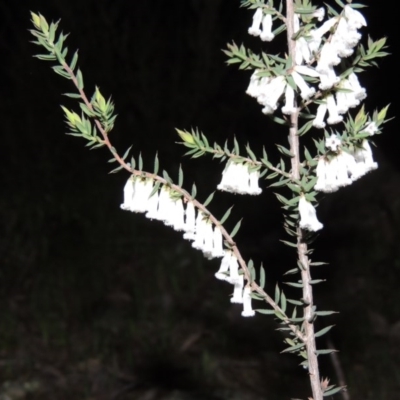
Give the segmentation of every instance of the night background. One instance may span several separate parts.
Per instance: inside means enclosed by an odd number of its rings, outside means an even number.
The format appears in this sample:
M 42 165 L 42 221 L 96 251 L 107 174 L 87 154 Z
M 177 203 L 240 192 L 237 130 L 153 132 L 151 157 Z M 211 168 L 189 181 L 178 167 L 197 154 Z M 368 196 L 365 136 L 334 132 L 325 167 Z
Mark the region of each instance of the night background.
M 114 167 L 106 161 L 112 157 L 106 149 L 88 151 L 84 141 L 67 135 L 61 104 L 78 111 L 77 102 L 60 94 L 73 91 L 71 83 L 53 73 L 49 63 L 31 57 L 45 51 L 32 44 L 30 10 L 43 14 L 48 21 L 61 19 L 60 30 L 71 33 L 67 41 L 70 56 L 77 48 L 88 95 L 97 84 L 106 97 L 113 96 L 118 117 L 110 139 L 121 154 L 132 144 L 135 158 L 142 152 L 145 169 L 151 170 L 156 151 L 162 167 L 176 180 L 180 163 L 185 173 L 185 189 L 197 183 L 199 200 L 203 202 L 219 183 L 224 165 L 208 157 L 193 159 L 185 157 L 174 128 L 199 127 L 213 143 L 236 137 L 241 144 L 249 143 L 258 157 L 264 144 L 274 162 L 278 160 L 274 143 L 287 144 L 286 132 L 271 123 L 255 100 L 245 94 L 251 73 L 226 66 L 222 49 L 233 40 L 259 52 L 262 43 L 247 34 L 253 12 L 239 8 L 239 0 L 114 1 L 98 0 L 0 0 L 0 108 L 2 139 L 1 151 L 0 244 L 0 400 L 30 399 L 139 400 L 259 400 L 304 399 L 310 394 L 308 378 L 295 355 L 279 354 L 286 346 L 272 316 L 240 317 L 241 307 L 230 304 L 231 286 L 214 278 L 219 261 L 207 261 L 172 229 L 119 208 L 127 173 L 107 174 Z M 319 310 L 335 310 L 341 313 L 317 320 L 317 328 L 335 324 L 333 331 L 318 341 L 318 348 L 338 348 L 339 370 L 329 356 L 321 357 L 321 373 L 336 383 L 341 369 L 350 392 L 343 400 L 396 400 L 400 394 L 400 162 L 398 157 L 397 118 L 385 125 L 384 134 L 373 139 L 377 146 L 373 150 L 380 169 L 322 200 L 317 215 L 325 227 L 316 242 L 313 260 L 331 263 L 313 271 L 314 276 L 328 281 L 315 287 L 315 301 Z M 229 231 L 243 216 L 242 228 L 235 238 L 244 257 L 266 266 L 268 291 L 272 293 L 276 282 L 282 283 L 282 272 L 294 267 L 295 254 L 278 239 L 286 239 L 279 204 L 270 188 L 255 198 L 218 192 L 209 208 L 218 218 L 235 203 L 227 225 Z M 366 109 L 371 112 L 390 103 L 389 116 L 395 117 L 398 105 L 398 31 L 397 13 L 383 0 L 362 11 L 369 24 L 366 31 L 374 40 L 387 35 L 391 56 L 382 60 L 380 68 L 370 68 L 359 77 L 368 94 Z M 263 49 L 273 53 L 279 50 L 279 40 Z M 300 292 L 283 287 L 289 297 L 298 298 Z

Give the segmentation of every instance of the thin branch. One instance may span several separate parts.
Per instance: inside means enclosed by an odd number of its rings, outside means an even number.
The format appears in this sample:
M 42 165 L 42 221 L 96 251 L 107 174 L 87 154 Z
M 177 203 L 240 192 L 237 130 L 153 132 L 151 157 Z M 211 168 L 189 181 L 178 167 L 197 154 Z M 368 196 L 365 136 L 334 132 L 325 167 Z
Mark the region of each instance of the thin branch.
M 302 230 L 298 226 L 297 231 L 297 248 L 299 260 L 303 266 L 301 273 L 303 289 L 303 300 L 305 304 L 303 311 L 304 317 L 303 325 L 306 337 L 306 345 L 310 382 L 313 395 L 313 400 L 323 400 L 323 393 L 320 381 L 318 360 L 316 350 L 315 336 L 313 320 L 313 289 L 310 282 L 311 278 L 309 260 L 307 254 L 308 249 L 307 244 L 304 240 Z M 291 125 L 289 131 L 290 152 L 294 155 L 291 159 L 292 173 L 293 179 L 300 179 L 300 169 L 301 163 L 299 150 L 298 121 L 299 117 L 298 112 L 291 114 Z M 292 60 L 295 60 L 296 41 L 292 39 L 294 35 L 294 0 L 286 0 L 287 31 L 288 49 Z

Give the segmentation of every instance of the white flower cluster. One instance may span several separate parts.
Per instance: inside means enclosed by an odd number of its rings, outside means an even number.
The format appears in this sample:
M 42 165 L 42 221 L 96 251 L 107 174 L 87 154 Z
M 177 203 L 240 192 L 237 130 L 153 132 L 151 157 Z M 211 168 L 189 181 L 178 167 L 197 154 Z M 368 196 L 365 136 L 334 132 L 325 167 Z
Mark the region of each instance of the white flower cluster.
M 256 312 L 252 309 L 251 300 L 251 289 L 247 285 L 244 289 L 244 276 L 239 273 L 239 266 L 238 261 L 235 255 L 230 251 L 225 251 L 225 255 L 222 259 L 220 267 L 218 271 L 215 275 L 217 279 L 226 281 L 234 286 L 233 296 L 231 298 L 231 303 L 243 304 L 242 316 L 247 317 L 254 316 Z
M 272 41 L 275 36 L 272 31 L 272 14 L 267 14 L 263 15 L 262 8 L 258 8 L 254 14 L 253 19 L 252 26 L 248 29 L 248 33 L 254 36 L 258 36 L 264 41 Z M 262 29 L 259 27 L 262 26 Z
M 146 213 L 147 218 L 159 220 L 176 230 L 184 232 L 184 238 L 193 241 L 192 246 L 197 249 L 202 251 L 205 257 L 212 258 L 223 257 L 225 253 L 223 247 L 223 237 L 220 228 L 212 224 L 200 210 L 196 215 L 196 211 L 192 202 L 187 202 L 186 211 L 183 204 L 182 198 L 173 198 L 171 190 L 165 185 L 151 197 L 149 197 L 154 187 L 154 182 L 150 179 L 144 179 L 132 176 L 127 181 L 124 188 L 124 201 L 121 205 L 121 209 L 134 212 Z
M 330 94 L 325 98 L 325 102 L 318 106 L 316 117 L 313 122 L 313 126 L 317 128 L 325 128 L 326 125 L 324 121 L 327 111 L 329 112 L 329 116 L 326 122 L 331 125 L 341 122 L 343 118 L 341 114 L 345 114 L 349 109 L 358 106 L 362 100 L 366 99 L 366 91 L 360 84 L 356 74 L 351 73 L 347 79 L 342 80 L 338 86 L 338 89 L 336 93 L 336 101 L 334 95 Z M 346 91 L 342 91 L 339 89 L 345 89 Z M 351 92 L 347 91 L 351 90 Z
M 372 151 L 369 144 L 368 140 L 363 140 L 361 148 L 357 148 L 354 152 L 350 153 L 342 150 L 337 150 L 341 142 L 334 134 L 326 140 L 326 147 L 333 151 L 339 152 L 329 160 L 324 157 L 320 158 L 316 169 L 317 181 L 314 187 L 315 190 L 328 193 L 336 191 L 341 187 L 347 186 L 363 176 L 370 171 L 377 169 L 378 165 L 373 159 Z
M 313 205 L 303 196 L 300 196 L 298 208 L 300 216 L 300 228 L 315 232 L 323 228 L 323 224 L 319 222 L 316 215 L 316 211 Z
M 259 171 L 249 171 L 248 165 L 241 163 L 237 163 L 230 161 L 225 168 L 222 175 L 222 179 L 220 183 L 217 187 L 219 190 L 226 191 L 234 193 L 242 194 L 259 195 L 262 191 L 259 187 L 258 182 L 260 174 Z
M 319 79 L 319 89 L 324 90 L 332 89 L 337 84 L 336 98 L 332 93 L 328 95 L 323 103 L 319 105 L 316 117 L 313 123 L 314 127 L 325 128 L 325 114 L 329 112 L 327 123 L 331 125 L 343 121 L 342 114 L 346 113 L 350 108 L 358 106 L 366 96 L 366 90 L 360 86 L 357 76 L 353 73 L 341 81 L 336 74 L 334 67 L 340 63 L 342 58 L 346 58 L 353 54 L 354 48 L 361 39 L 361 35 L 358 31 L 362 26 L 366 26 L 366 20 L 360 12 L 354 9 L 350 5 L 346 5 L 342 14 L 329 19 L 318 28 L 312 30 L 305 35 L 297 38 L 296 43 L 296 52 L 295 67 L 291 74 L 303 100 L 308 100 L 315 94 L 316 90 L 306 82 L 302 75 L 310 76 Z M 290 115 L 296 112 L 295 101 L 295 92 L 283 76 L 271 77 L 260 77 L 261 71 L 257 69 L 250 79 L 250 83 L 246 93 L 255 98 L 263 106 L 262 113 L 271 114 L 278 108 L 279 99 L 284 95 L 285 103 L 281 110 L 283 114 Z M 271 20 L 271 15 L 267 14 L 263 17 L 262 9 L 258 8 L 253 17 L 253 24 L 249 30 L 250 35 L 270 37 L 269 33 L 264 33 L 264 19 Z M 323 7 L 313 12 L 312 17 L 322 22 L 325 17 L 325 11 Z M 301 28 L 299 15 L 295 13 L 294 22 L 294 33 L 298 32 Z M 334 27 L 334 32 L 328 40 L 325 35 L 330 34 Z M 265 25 L 269 30 L 272 22 Z M 309 66 L 315 62 L 315 69 Z M 262 22 L 263 30 L 259 29 Z

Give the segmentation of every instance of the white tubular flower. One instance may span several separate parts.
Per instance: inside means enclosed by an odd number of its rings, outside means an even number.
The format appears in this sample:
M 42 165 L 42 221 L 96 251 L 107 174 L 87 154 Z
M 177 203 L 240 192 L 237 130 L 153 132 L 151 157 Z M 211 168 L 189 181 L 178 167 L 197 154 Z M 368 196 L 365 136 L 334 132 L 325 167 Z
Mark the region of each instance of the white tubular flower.
M 232 253 L 229 264 L 229 271 L 230 273 L 228 278 L 227 279 L 228 282 L 232 284 L 234 284 L 238 281 L 240 276 L 239 273 L 239 266 L 238 261 L 235 255 Z
M 378 168 L 378 164 L 373 160 L 373 156 L 371 148 L 368 141 L 364 139 L 362 143 L 362 148 L 357 150 L 355 153 L 355 158 L 357 163 L 361 163 L 364 167 L 366 172 L 369 172 Z
M 159 199 L 159 195 L 158 190 L 153 196 L 148 199 L 147 210 L 147 212 L 145 216 L 150 219 L 158 219 L 158 209 Z
M 313 126 L 316 128 L 321 129 L 325 128 L 326 125 L 324 121 L 327 110 L 327 106 L 326 103 L 325 103 L 318 105 L 316 117 L 313 122 Z
M 252 300 L 251 295 L 251 288 L 248 286 L 247 285 L 244 289 L 243 294 L 243 310 L 241 314 L 244 317 L 251 317 L 255 315 L 255 311 L 252 308 L 252 303 L 251 305 Z
M 293 79 L 295 83 L 300 90 L 301 91 L 300 95 L 303 99 L 304 100 L 308 100 L 315 94 L 315 90 L 313 87 L 309 87 L 308 85 L 303 78 L 298 72 L 294 71 L 293 70 L 292 75 Z
M 182 199 L 180 198 L 174 202 L 174 206 L 172 208 L 173 212 L 172 221 L 174 230 L 179 231 L 183 231 L 185 228 L 185 223 L 184 218 L 185 212 Z
M 325 16 L 325 10 L 322 6 L 321 8 L 319 8 L 312 13 L 312 17 L 317 18 L 319 22 L 322 22 Z
M 260 27 L 263 17 L 263 15 L 262 8 L 257 8 L 257 9 L 254 15 L 253 16 L 252 26 L 248 29 L 248 33 L 251 35 L 255 36 L 259 36 L 261 34 L 261 30 Z
M 308 66 L 300 65 L 298 65 L 294 67 L 295 71 L 302 75 L 304 75 L 317 78 L 320 76 L 320 73 L 314 69 Z
M 247 193 L 251 195 L 257 195 L 261 194 L 262 190 L 259 186 L 259 178 L 260 174 L 259 171 L 253 171 L 249 173 L 249 186 L 248 191 Z
M 349 161 L 348 154 L 344 152 L 342 152 L 336 157 L 338 158 L 337 171 L 337 177 L 338 187 L 342 187 L 350 185 L 353 181 L 349 176 L 351 173 L 349 169 Z
M 325 190 L 322 190 L 323 192 L 328 193 L 334 192 L 338 190 L 339 186 L 337 178 L 337 172 L 339 167 L 338 164 L 338 159 L 339 158 L 335 157 L 330 160 L 331 161 L 326 161 L 326 173 Z
M 323 46 L 321 50 L 320 58 L 318 64 L 316 68 L 317 71 L 322 73 L 327 67 L 330 67 L 335 66 L 339 64 L 341 60 L 338 54 L 337 48 L 331 43 L 330 42 L 326 42 Z
M 211 222 L 206 222 L 206 223 L 204 227 L 204 245 L 202 249 L 203 253 L 206 258 L 211 259 L 213 258 L 213 228 Z
M 239 163 L 241 164 L 236 164 L 236 169 L 237 173 L 236 174 L 235 184 L 233 187 L 233 191 L 240 194 L 248 194 L 249 192 L 249 173 L 248 168 L 246 164 L 243 164 Z
M 281 110 L 283 114 L 287 115 L 291 115 L 297 111 L 297 109 L 294 105 L 295 95 L 294 89 L 288 84 L 286 85 L 285 98 L 285 104 L 282 108 Z
M 363 15 L 358 11 L 354 9 L 349 5 L 344 6 L 344 13 L 349 25 L 355 29 L 359 29 L 364 26 L 367 26 L 367 23 Z
M 349 85 L 351 90 L 353 90 L 355 98 L 360 101 L 364 100 L 367 96 L 365 88 L 361 87 L 357 76 L 355 73 L 351 73 L 348 78 Z
M 315 232 L 323 228 L 323 224 L 319 222 L 316 215 L 316 211 L 313 205 L 303 196 L 300 196 L 298 208 L 300 216 L 300 222 L 299 224 L 301 229 L 304 229 L 310 231 Z
M 185 220 L 185 224 L 183 230 L 185 231 L 184 238 L 187 239 L 195 239 L 194 233 L 195 233 L 196 222 L 195 208 L 193 202 L 189 201 L 187 204 L 185 214 L 186 218 Z
M 199 211 L 196 220 L 196 227 L 195 238 L 193 242 L 192 243 L 192 247 L 196 249 L 201 250 L 203 251 L 204 247 L 204 243 L 207 229 L 207 223 L 204 219 L 204 215 L 200 212 Z
M 269 41 L 268 42 L 273 40 L 275 36 L 272 32 L 272 16 L 271 14 L 267 14 L 263 17 L 262 24 L 262 31 L 260 35 L 261 40 L 265 41 Z
M 314 187 L 315 190 L 320 191 L 324 191 L 326 186 L 326 174 L 327 166 L 324 157 L 320 157 L 318 161 L 317 167 L 316 169 L 317 181 Z
M 321 38 L 323 36 L 327 33 L 334 27 L 338 20 L 338 17 L 333 17 L 325 22 L 317 29 L 311 32 L 315 32 L 312 34 L 314 35 Z
M 286 84 L 286 80 L 283 76 L 279 76 L 274 78 L 265 86 L 260 94 L 257 99 L 260 104 L 264 105 L 262 112 L 265 114 L 272 114 L 277 108 L 277 104 L 279 99 L 282 95 L 285 89 Z
M 257 74 L 261 71 L 257 69 L 253 73 L 250 79 L 250 83 L 246 91 L 246 94 L 250 95 L 252 97 L 257 98 L 260 94 L 262 87 L 269 83 L 269 78 L 267 77 L 260 78 Z
M 320 81 L 319 88 L 322 90 L 326 90 L 330 89 L 335 85 L 340 82 L 340 77 L 337 76 L 335 72 L 333 67 L 327 67 L 320 75 Z
M 226 254 L 223 248 L 223 238 L 221 230 L 219 227 L 215 226 L 212 237 L 213 241 L 212 257 L 217 258 L 222 257 Z
M 235 282 L 234 286 L 234 290 L 232 298 L 230 299 L 231 303 L 240 304 L 244 303 L 243 302 L 243 293 L 244 279 L 243 275 L 240 275 L 238 280 Z
M 130 211 L 137 212 L 147 212 L 148 200 L 149 196 L 153 188 L 153 180 L 144 180 L 137 178 L 134 182 L 134 192 L 130 207 Z
M 226 166 L 222 174 L 222 178 L 221 182 L 217 187 L 217 189 L 225 191 L 232 191 L 232 189 L 235 185 L 236 177 L 236 164 L 233 162 L 229 161 Z
M 330 95 L 326 97 L 328 112 L 329 112 L 329 116 L 327 120 L 328 124 L 332 125 L 343 121 L 343 116 L 339 115 L 337 106 L 333 95 Z
M 343 161 L 346 165 L 348 174 L 349 175 L 352 182 L 353 182 L 358 179 L 365 174 L 364 168 L 360 167 L 357 163 L 355 159 L 354 155 L 348 153 L 344 151 L 342 151 L 340 155 Z
M 304 37 L 301 37 L 296 40 L 296 64 L 300 66 L 303 62 L 303 61 L 307 64 L 311 62 L 312 56 L 308 43 Z
M 127 181 L 124 187 L 124 202 L 119 207 L 123 210 L 130 210 L 131 205 L 134 193 L 133 175 L 132 177 L 131 175 Z
M 325 147 L 331 150 L 336 152 L 338 150 L 338 146 L 342 145 L 341 144 L 341 141 L 336 134 L 331 134 L 331 136 L 325 140 Z
M 379 129 L 374 121 L 372 121 L 361 131 L 366 132 L 370 135 L 371 136 L 372 136 L 379 131 Z
M 232 256 L 232 255 L 231 251 L 225 251 L 225 255 L 223 257 L 221 261 L 220 267 L 217 273 L 215 273 L 215 277 L 220 280 L 228 280 L 229 278 L 228 273 L 230 264 L 230 260 Z

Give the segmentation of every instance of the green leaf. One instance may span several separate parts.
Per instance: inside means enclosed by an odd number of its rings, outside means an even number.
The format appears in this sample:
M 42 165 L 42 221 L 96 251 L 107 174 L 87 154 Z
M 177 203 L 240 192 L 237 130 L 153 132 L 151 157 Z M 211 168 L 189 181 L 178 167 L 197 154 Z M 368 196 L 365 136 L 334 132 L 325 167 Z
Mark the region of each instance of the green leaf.
M 127 157 L 132 147 L 132 144 L 125 152 L 123 156 L 122 155 L 122 160 L 124 160 L 124 162 Z
M 303 288 L 303 284 L 302 283 L 288 282 L 282 282 L 285 284 L 292 287 L 297 288 Z
M 274 310 L 260 309 L 255 309 L 255 311 L 261 314 L 268 315 L 274 315 L 275 313 L 275 311 Z
M 283 291 L 281 293 L 281 307 L 284 313 L 285 311 L 286 313 L 287 306 L 287 302 L 286 297 Z
M 280 296 L 280 290 L 278 285 L 276 285 L 275 290 L 275 295 L 274 299 L 275 303 L 279 304 Z
M 315 333 L 315 337 L 320 337 L 322 336 L 331 330 L 335 325 L 330 325 L 332 326 L 328 326 L 319 331 Z
M 192 198 L 195 198 L 197 194 L 197 189 L 195 184 L 193 184 L 191 194 Z
M 159 170 L 159 162 L 157 153 L 156 152 L 154 163 L 154 174 L 157 175 Z
M 183 185 L 184 176 L 183 172 L 182 167 L 180 164 L 179 169 L 178 184 L 181 188 Z
M 263 265 L 261 265 L 260 270 L 260 286 L 263 290 L 264 289 L 265 283 L 265 277 L 266 279 L 265 272 L 265 268 L 264 270 Z
M 315 315 L 320 316 L 327 316 L 335 314 L 338 314 L 338 312 L 334 311 L 317 311 L 316 310 Z
M 294 346 L 292 346 L 283 350 L 281 353 L 294 352 L 297 350 L 298 350 L 304 347 L 305 345 L 304 343 L 300 343 Z
M 78 51 L 76 51 L 73 56 L 73 57 L 71 61 L 70 67 L 73 71 L 74 70 L 77 64 L 78 58 Z
M 63 95 L 70 98 L 79 99 L 81 98 L 80 94 L 72 93 L 63 93 Z
M 210 194 L 204 203 L 203 202 L 204 207 L 206 207 L 210 204 L 213 199 L 215 192 L 214 190 L 214 192 Z
M 169 184 L 173 184 L 173 182 L 171 178 L 170 178 L 168 174 L 164 169 L 162 173 L 164 178 Z
M 115 173 L 123 169 L 123 166 L 120 166 L 118 167 L 113 170 L 108 173 L 110 174 Z
M 78 88 L 81 90 L 85 89 L 84 88 L 83 76 L 81 71 L 79 68 L 76 75 Z
M 343 390 L 343 387 L 339 387 L 332 389 L 323 393 L 323 397 L 326 397 L 331 396 L 337 393 L 338 393 Z
M 242 220 L 243 219 L 239 220 L 237 224 L 235 226 L 233 230 L 230 235 L 233 238 L 237 233 L 240 228 Z
M 337 350 L 331 349 L 320 349 L 322 350 L 317 350 L 316 353 L 318 355 L 326 355 L 331 354 L 337 352 Z
M 221 224 L 224 224 L 230 215 L 231 211 L 233 207 L 233 206 L 229 208 L 224 215 L 220 221 Z

